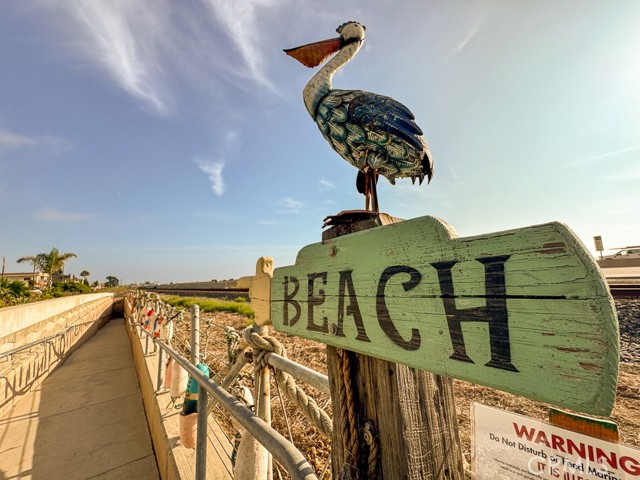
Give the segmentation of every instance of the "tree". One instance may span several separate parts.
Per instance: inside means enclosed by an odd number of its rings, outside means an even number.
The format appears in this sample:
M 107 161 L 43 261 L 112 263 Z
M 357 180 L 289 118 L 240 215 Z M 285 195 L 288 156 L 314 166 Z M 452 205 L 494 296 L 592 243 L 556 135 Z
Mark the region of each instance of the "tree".
M 90 275 L 90 272 L 86 270 L 84 270 L 78 274 L 82 277 L 83 277 L 84 282 L 87 286 L 89 283 L 87 277 L 91 276 Z
M 58 249 L 54 247 L 49 253 L 40 253 L 35 256 L 26 256 L 16 260 L 20 263 L 23 263 L 20 261 L 31 262 L 34 266 L 34 273 L 35 275 L 36 269 L 48 274 L 47 284 L 47 288 L 51 288 L 53 281 L 53 275 L 64 271 L 64 264 L 68 259 L 77 257 L 76 253 L 60 253 Z
M 115 287 L 119 285 L 119 280 L 117 277 L 111 276 L 107 276 L 106 279 L 107 280 L 105 284 L 106 287 Z
M 33 267 L 33 275 L 35 280 L 35 273 L 41 269 L 41 260 L 40 255 L 36 255 L 34 256 L 27 256 L 21 257 L 17 259 L 17 263 L 26 263 L 24 262 L 32 263 Z

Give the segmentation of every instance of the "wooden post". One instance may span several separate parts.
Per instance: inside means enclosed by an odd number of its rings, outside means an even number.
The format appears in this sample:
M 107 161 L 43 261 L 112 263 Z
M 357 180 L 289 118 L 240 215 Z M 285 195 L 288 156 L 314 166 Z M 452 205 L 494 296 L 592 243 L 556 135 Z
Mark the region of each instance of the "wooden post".
M 332 468 L 333 478 L 404 479 L 464 479 L 464 473 L 452 383 L 451 379 L 415 369 L 407 366 L 328 346 L 327 360 L 333 410 Z M 323 241 L 347 234 L 401 221 L 382 213 L 358 218 L 350 222 L 342 221 L 323 232 Z

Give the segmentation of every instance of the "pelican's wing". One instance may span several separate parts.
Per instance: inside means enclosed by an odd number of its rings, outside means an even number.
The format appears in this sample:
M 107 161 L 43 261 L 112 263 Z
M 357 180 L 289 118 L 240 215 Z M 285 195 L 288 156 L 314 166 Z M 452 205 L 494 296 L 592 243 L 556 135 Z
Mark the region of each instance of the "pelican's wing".
M 415 121 L 415 117 L 409 109 L 401 103 L 389 97 L 363 91 L 355 91 L 349 100 L 348 115 L 350 120 L 369 130 L 377 130 L 391 133 L 403 139 L 420 151 L 424 148 L 424 142 L 420 137 L 424 134 Z

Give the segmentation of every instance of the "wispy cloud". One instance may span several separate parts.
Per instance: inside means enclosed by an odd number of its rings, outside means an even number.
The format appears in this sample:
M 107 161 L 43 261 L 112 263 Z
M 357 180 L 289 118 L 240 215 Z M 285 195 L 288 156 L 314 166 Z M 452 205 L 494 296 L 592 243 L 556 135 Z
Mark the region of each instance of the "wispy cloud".
M 589 163 L 606 158 L 613 157 L 637 151 L 640 151 L 640 144 L 636 144 L 622 149 L 618 149 L 607 152 L 593 156 L 588 158 L 575 161 L 570 164 L 572 166 L 580 165 Z
M 304 206 L 303 202 L 288 197 L 280 199 L 276 202 L 276 206 L 279 207 L 278 213 L 299 213 Z
M 38 142 L 33 138 L 23 135 L 18 134 L 7 130 L 0 127 L 0 148 L 17 148 L 34 145 Z
M 335 184 L 332 182 L 328 180 L 324 179 L 320 179 L 319 182 L 321 192 L 322 191 L 326 191 L 331 190 L 335 188 Z
M 71 52 L 80 62 L 95 66 L 109 76 L 115 83 L 149 110 L 160 115 L 168 115 L 173 113 L 183 92 L 191 90 L 209 93 L 212 99 L 220 100 L 220 91 L 230 87 L 252 92 L 257 84 L 275 92 L 275 87 L 267 76 L 263 52 L 267 32 L 260 22 L 262 12 L 282 4 L 284 0 L 245 0 L 238 2 L 207 0 L 186 3 L 167 0 L 120 0 L 98 1 L 56 0 L 35 0 L 36 4 L 48 7 L 47 26 L 55 25 L 63 41 L 51 42 L 57 47 L 63 45 L 63 54 Z
M 222 174 L 224 167 L 224 161 L 213 161 L 200 159 L 196 159 L 196 162 L 199 168 L 207 175 L 209 180 L 211 183 L 211 187 L 214 193 L 218 196 L 222 196 L 225 190 L 225 183 Z
M 83 213 L 71 212 L 64 212 L 52 207 L 46 207 L 41 209 L 35 213 L 35 217 L 40 220 L 48 221 L 53 222 L 76 222 L 88 220 L 91 216 L 91 215 Z
M 491 10 L 479 17 L 471 27 L 467 30 L 465 35 L 459 43 L 455 46 L 451 52 L 448 57 L 449 59 L 455 56 L 460 54 L 467 46 L 478 34 L 491 14 Z
M 55 153 L 61 153 L 71 148 L 72 144 L 70 141 L 53 135 L 27 135 L 14 132 L 0 126 L 0 151 L 4 151 L 23 148 L 43 146 L 47 147 Z
M 226 32 L 230 40 L 234 43 L 240 54 L 246 69 L 243 75 L 253 78 L 259 83 L 270 88 L 275 89 L 267 77 L 264 68 L 264 61 L 260 46 L 262 42 L 259 20 L 262 9 L 275 7 L 284 2 L 280 0 L 251 0 L 235 1 L 203 0 L 208 6 L 220 25 Z
M 106 70 L 120 87 L 160 114 L 168 113 L 167 99 L 163 89 L 164 69 L 160 61 L 164 40 L 163 36 L 168 30 L 170 19 L 170 13 L 166 2 L 161 0 L 151 3 L 146 0 L 116 0 L 108 2 L 79 2 L 71 0 L 64 0 L 58 3 L 61 8 L 66 9 L 75 22 L 77 28 L 72 34 L 72 47 L 84 59 L 96 63 Z

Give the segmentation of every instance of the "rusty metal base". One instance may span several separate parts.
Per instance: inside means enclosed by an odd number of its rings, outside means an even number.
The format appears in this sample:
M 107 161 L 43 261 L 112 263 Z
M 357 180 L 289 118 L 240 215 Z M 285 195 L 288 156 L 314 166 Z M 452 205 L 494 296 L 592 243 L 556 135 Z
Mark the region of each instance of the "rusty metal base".
M 322 237 L 323 241 L 327 240 L 358 231 L 399 222 L 404 220 L 389 215 L 385 213 L 374 212 L 366 210 L 350 210 L 343 211 L 335 215 L 328 216 L 324 219 L 323 228 L 330 227 L 329 229 L 322 232 Z

